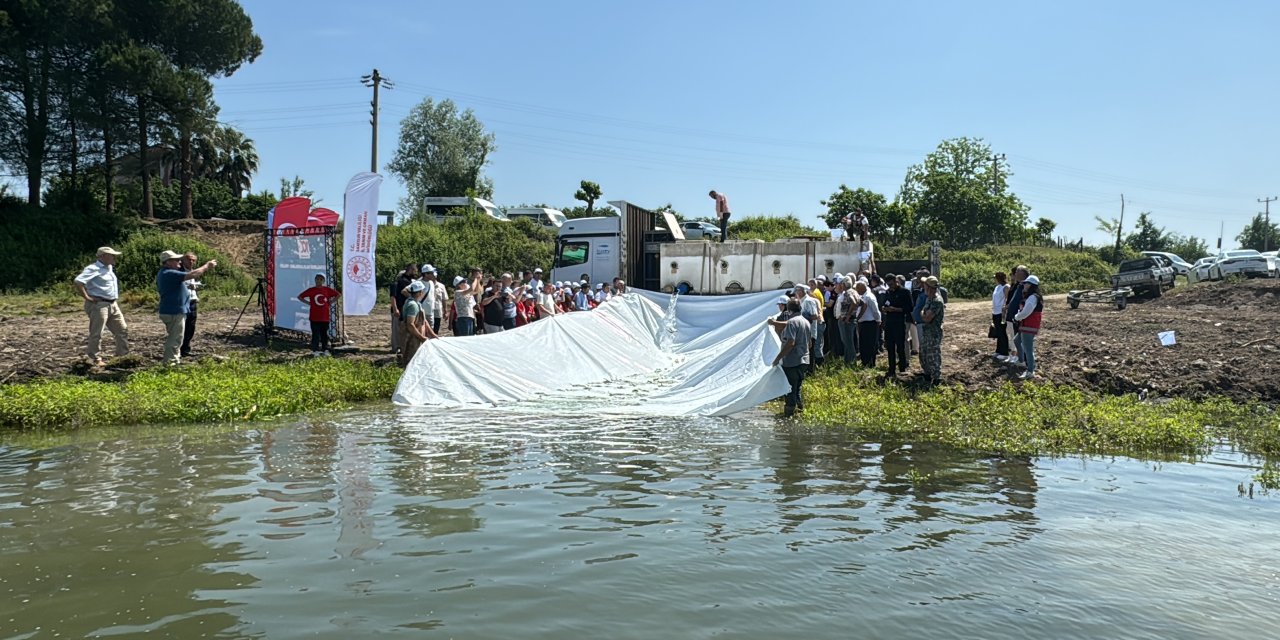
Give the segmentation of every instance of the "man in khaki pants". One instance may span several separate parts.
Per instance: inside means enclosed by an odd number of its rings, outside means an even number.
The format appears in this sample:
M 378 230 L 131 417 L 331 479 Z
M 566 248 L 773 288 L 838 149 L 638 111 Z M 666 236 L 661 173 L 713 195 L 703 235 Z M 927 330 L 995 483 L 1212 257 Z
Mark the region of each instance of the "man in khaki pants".
M 157 276 L 157 288 L 159 295 L 158 314 L 166 329 L 166 337 L 164 345 L 163 362 L 167 365 L 177 365 L 180 361 L 180 348 L 183 340 L 186 316 L 189 311 L 190 294 L 185 282 L 201 277 L 210 269 L 217 266 L 216 260 L 210 260 L 200 267 L 187 271 L 181 270 L 182 254 L 166 250 L 160 256 L 162 267 Z
M 84 300 L 84 309 L 89 319 L 89 335 L 86 354 L 95 367 L 105 365 L 100 353 L 101 338 L 104 326 L 112 333 L 115 343 L 115 357 L 128 355 L 127 324 L 117 304 L 118 292 L 118 283 L 114 269 L 117 257 L 122 253 L 104 245 L 96 251 L 97 262 L 87 266 L 74 281 L 74 286 Z

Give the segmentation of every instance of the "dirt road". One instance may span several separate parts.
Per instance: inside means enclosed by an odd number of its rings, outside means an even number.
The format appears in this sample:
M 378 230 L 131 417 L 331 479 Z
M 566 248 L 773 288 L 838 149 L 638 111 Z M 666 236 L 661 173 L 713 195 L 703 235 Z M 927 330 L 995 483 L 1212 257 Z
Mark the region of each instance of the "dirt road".
M 1040 382 L 1069 384 L 1104 393 L 1142 392 L 1151 397 L 1201 397 L 1219 395 L 1241 400 L 1280 401 L 1280 332 L 1274 318 L 1280 307 L 1280 280 L 1260 280 L 1237 283 L 1205 283 L 1179 288 L 1154 301 L 1134 301 L 1122 312 L 1110 305 L 1086 304 L 1075 310 L 1068 309 L 1064 296 L 1049 296 L 1037 348 Z M 84 374 L 88 369 L 82 356 L 88 325 L 82 313 L 66 308 L 60 312 L 0 317 L 0 381 L 16 382 L 71 373 Z M 1013 379 L 1016 372 L 998 365 L 991 358 L 995 342 L 986 337 L 990 319 L 988 301 L 961 301 L 950 304 L 944 329 L 944 379 L 971 389 L 988 388 Z M 197 357 L 262 351 L 262 337 L 252 332 L 258 318 L 248 313 L 235 333 L 229 331 L 239 313 L 239 309 L 202 313 L 194 350 Z M 348 356 L 386 362 L 388 318 L 381 315 L 347 319 L 347 334 L 362 351 Z M 150 311 L 126 310 L 132 348 L 146 363 L 160 360 L 164 327 Z M 282 361 L 306 356 L 306 344 L 277 339 L 270 354 Z M 1177 345 L 1162 348 L 1156 334 L 1169 330 L 1176 331 Z

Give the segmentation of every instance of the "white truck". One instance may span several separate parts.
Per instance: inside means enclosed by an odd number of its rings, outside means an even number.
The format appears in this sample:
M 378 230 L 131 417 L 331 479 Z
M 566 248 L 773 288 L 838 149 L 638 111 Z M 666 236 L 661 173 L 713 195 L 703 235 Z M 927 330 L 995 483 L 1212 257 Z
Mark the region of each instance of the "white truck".
M 669 213 L 656 213 L 624 201 L 612 201 L 621 215 L 569 220 L 559 230 L 555 264 L 551 275 L 552 281 L 576 281 L 585 276 L 592 282 L 606 282 L 620 276 L 630 285 L 648 290 L 688 294 L 717 295 L 787 289 L 816 275 L 853 272 L 865 267 L 867 255 L 860 243 L 809 238 L 790 239 L 773 242 L 753 241 L 716 242 L 684 239 L 679 222 Z M 937 274 L 937 251 L 930 251 L 931 259 L 900 261 L 876 261 L 877 273 L 907 273 L 924 266 Z

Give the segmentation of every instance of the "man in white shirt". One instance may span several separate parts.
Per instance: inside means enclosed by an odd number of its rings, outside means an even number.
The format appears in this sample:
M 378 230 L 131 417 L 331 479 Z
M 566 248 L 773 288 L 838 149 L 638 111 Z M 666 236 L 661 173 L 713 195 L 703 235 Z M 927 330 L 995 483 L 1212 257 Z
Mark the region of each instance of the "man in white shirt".
M 855 283 L 855 289 L 858 295 L 855 315 L 857 322 L 857 338 L 859 350 L 860 362 L 865 367 L 874 368 L 878 349 L 878 334 L 881 318 L 879 306 L 876 297 L 869 288 L 865 281 L 860 279 Z
M 575 310 L 580 311 L 588 311 L 592 308 L 590 302 L 591 298 L 587 281 L 584 280 L 574 286 L 574 296 L 573 298 Z
M 542 279 L 543 275 L 543 271 L 540 267 L 534 269 L 532 273 L 532 277 L 527 280 L 527 284 L 529 285 L 529 291 L 536 293 L 542 293 L 544 283 Z
M 537 313 L 537 319 L 544 319 L 549 318 L 559 313 L 555 297 L 555 288 L 551 283 L 547 283 L 537 292 L 535 302 Z
M 604 283 L 597 283 L 596 288 L 595 296 L 594 298 L 597 305 L 602 304 L 610 299 L 610 290 L 606 288 Z
M 422 303 L 422 307 L 425 315 L 430 320 L 434 334 L 438 336 L 444 312 L 444 306 L 448 295 L 445 287 L 438 279 L 438 270 L 430 264 L 423 264 L 420 272 L 422 280 L 426 286 L 426 294 Z
M 129 351 L 127 336 L 127 324 L 118 306 L 118 282 L 114 270 L 117 258 L 121 253 L 105 245 L 97 250 L 97 261 L 85 267 L 74 281 L 74 287 L 84 300 L 84 309 L 89 319 L 89 335 L 86 354 L 96 367 L 106 364 L 100 354 L 101 335 L 104 326 L 111 332 L 115 342 L 115 357 L 127 355 Z

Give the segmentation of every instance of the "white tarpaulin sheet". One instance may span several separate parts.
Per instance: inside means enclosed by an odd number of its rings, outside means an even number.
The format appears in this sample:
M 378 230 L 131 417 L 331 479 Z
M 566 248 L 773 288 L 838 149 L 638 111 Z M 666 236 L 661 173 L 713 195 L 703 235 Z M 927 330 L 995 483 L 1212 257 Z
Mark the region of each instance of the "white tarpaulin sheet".
M 406 369 L 392 398 L 397 404 L 436 407 L 482 406 L 577 413 L 647 415 L 729 415 L 786 394 L 790 388 L 781 369 L 770 365 L 781 347 L 776 332 L 763 321 L 776 311 L 777 292 L 719 297 L 675 296 L 635 290 L 592 311 L 565 314 L 497 334 L 432 340 L 422 346 Z

